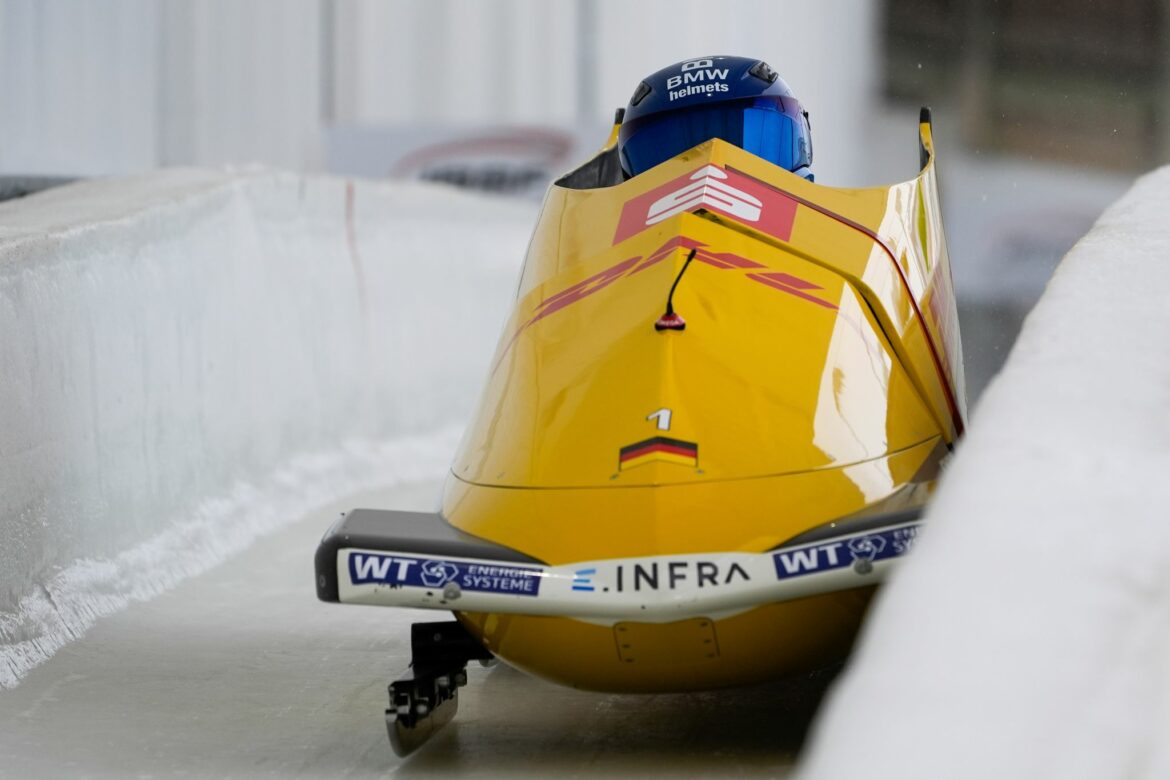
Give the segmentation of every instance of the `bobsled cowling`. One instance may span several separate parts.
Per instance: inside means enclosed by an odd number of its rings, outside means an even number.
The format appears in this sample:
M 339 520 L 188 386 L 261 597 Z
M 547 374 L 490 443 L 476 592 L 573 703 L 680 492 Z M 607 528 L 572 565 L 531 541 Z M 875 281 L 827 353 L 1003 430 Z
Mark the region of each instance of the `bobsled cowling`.
M 889 187 L 842 189 L 811 183 L 717 138 L 624 182 L 610 149 L 550 188 L 527 257 L 515 306 L 499 343 L 479 405 L 454 461 L 442 512 L 455 527 L 552 563 L 713 550 L 763 551 L 807 530 L 885 500 L 930 472 L 963 430 L 964 406 L 957 320 L 937 203 L 929 122 L 921 122 L 919 136 L 927 164 L 915 180 Z M 687 330 L 659 333 L 653 327 L 690 252 L 695 256 L 672 300 Z
M 323 600 L 451 610 L 474 641 L 517 668 L 575 687 L 617 691 L 698 690 L 775 678 L 832 665 L 847 654 L 874 589 L 888 567 L 909 549 L 941 465 L 964 428 L 965 408 L 958 323 L 938 202 L 929 116 L 918 125 L 922 168 L 916 179 L 890 186 L 845 190 L 811 182 L 721 140 L 707 141 L 631 179 L 624 180 L 613 143 L 550 188 L 528 251 L 514 306 L 492 359 L 487 381 L 446 481 L 439 515 L 352 513 L 323 540 L 317 559 L 318 593 Z M 672 306 L 686 330 L 655 330 L 673 287 Z

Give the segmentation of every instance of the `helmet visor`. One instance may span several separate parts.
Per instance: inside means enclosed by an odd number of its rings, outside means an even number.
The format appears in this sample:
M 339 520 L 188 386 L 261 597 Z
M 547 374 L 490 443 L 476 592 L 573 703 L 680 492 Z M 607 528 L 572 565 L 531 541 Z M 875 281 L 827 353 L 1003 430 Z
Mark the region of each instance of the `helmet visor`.
M 765 96 L 659 113 L 637 120 L 622 128 L 623 142 L 621 152 L 623 165 L 630 175 L 637 175 L 707 140 L 720 138 L 787 170 L 794 171 L 811 165 L 811 148 L 804 118 L 799 104 L 795 99 L 776 96 Z

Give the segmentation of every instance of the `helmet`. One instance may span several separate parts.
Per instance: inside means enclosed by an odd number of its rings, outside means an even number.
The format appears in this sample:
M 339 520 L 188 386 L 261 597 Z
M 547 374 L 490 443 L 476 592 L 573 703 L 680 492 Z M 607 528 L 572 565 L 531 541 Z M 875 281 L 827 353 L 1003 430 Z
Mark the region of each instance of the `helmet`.
M 779 166 L 811 179 L 812 146 L 808 115 L 784 81 L 763 61 L 742 57 L 715 56 L 678 62 L 653 74 L 639 84 L 628 105 L 619 131 L 618 146 L 622 168 L 628 176 L 637 175 L 711 138 L 721 138 Z

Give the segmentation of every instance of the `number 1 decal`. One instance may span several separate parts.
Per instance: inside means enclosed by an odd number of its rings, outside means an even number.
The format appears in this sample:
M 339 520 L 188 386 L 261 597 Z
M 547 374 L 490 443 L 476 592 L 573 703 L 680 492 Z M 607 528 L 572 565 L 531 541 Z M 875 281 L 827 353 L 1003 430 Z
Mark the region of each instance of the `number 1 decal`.
M 672 412 L 669 408 L 662 408 L 648 415 L 645 420 L 656 420 L 657 424 L 657 429 L 661 431 L 670 431 Z

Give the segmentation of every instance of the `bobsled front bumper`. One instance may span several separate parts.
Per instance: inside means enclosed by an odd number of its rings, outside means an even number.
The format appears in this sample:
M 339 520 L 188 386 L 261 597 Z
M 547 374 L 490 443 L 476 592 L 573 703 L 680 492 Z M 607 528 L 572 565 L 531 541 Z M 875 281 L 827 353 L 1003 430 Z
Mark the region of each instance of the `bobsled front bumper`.
M 552 566 L 503 546 L 472 537 L 452 527 L 438 514 L 359 509 L 346 514 L 326 535 L 315 554 L 318 595 L 322 601 L 469 612 L 571 617 L 590 620 L 664 622 L 738 611 L 757 606 L 877 584 L 895 560 L 911 550 L 919 528 L 921 509 L 840 521 L 806 533 L 764 553 L 720 552 L 607 559 Z

